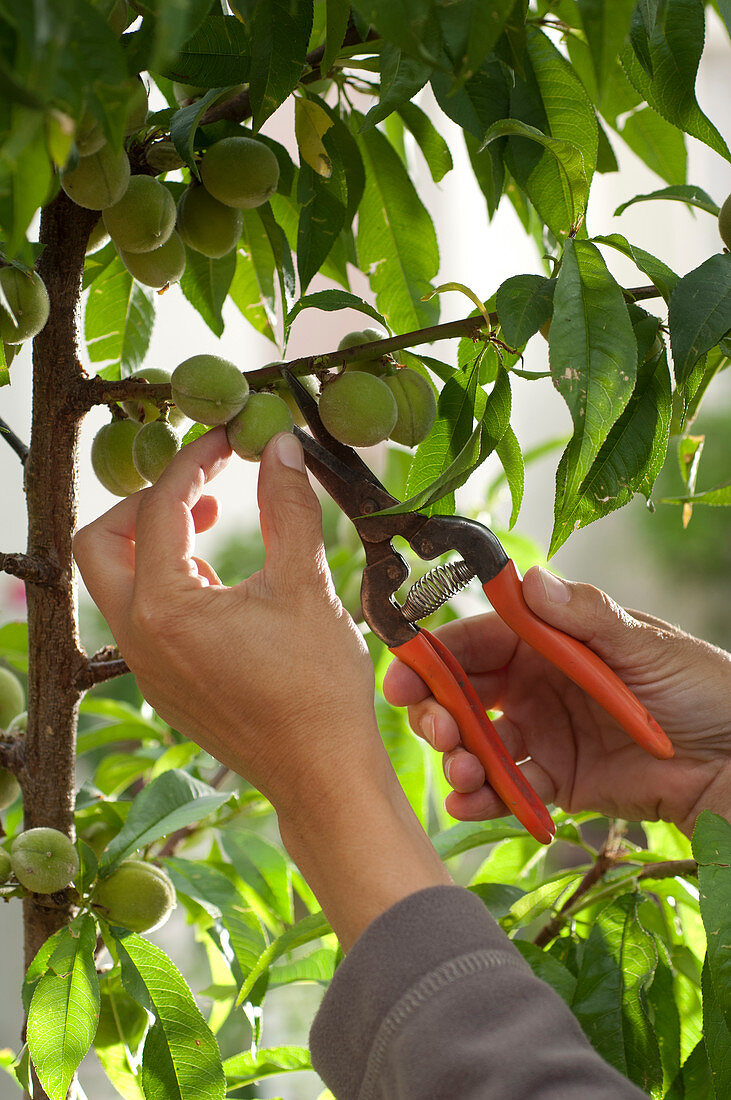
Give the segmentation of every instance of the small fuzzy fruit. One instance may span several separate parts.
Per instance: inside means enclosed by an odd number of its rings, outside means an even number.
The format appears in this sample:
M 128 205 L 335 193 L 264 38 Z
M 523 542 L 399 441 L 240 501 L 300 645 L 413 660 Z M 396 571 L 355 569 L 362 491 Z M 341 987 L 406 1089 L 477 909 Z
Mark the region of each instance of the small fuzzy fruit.
M 398 417 L 395 425 L 390 434 L 390 438 L 409 447 L 417 445 L 429 434 L 436 418 L 436 398 L 432 389 L 427 380 L 416 371 L 408 368 L 401 368 L 393 375 L 386 378 L 385 382 L 395 397 L 398 409 Z
M 145 152 L 147 162 L 155 171 L 164 172 L 172 171 L 181 168 L 184 162 L 178 153 L 173 142 L 168 140 L 154 142 Z
M 383 380 L 364 372 L 343 373 L 323 387 L 319 405 L 320 417 L 326 429 L 336 439 L 351 446 L 360 447 L 373 445 L 388 438 L 396 423 L 398 410 L 394 395 Z
M 140 386 L 140 396 L 135 399 L 129 399 L 120 403 L 129 418 L 144 424 L 159 419 L 161 415 L 161 408 L 151 400 L 144 398 L 144 387 Z M 143 379 L 151 384 L 171 383 L 171 373 L 161 368 L 147 367 L 139 370 L 130 375 L 130 379 Z M 173 428 L 181 428 L 188 418 L 173 404 L 168 411 L 168 419 Z
M 105 425 L 97 433 L 92 443 L 91 452 L 92 465 L 97 478 L 106 489 L 117 496 L 127 496 L 146 486 L 146 480 L 140 476 L 133 462 L 132 450 L 135 437 L 140 429 L 139 423 L 131 420 L 117 420 Z
M 149 1017 L 147 1011 L 130 997 L 122 985 L 119 973 L 107 974 L 100 982 L 100 1001 L 99 1020 L 94 1040 L 94 1047 L 98 1049 L 124 1044 L 134 1055 L 149 1024 Z
M 116 0 L 116 1 L 107 18 L 107 21 L 114 34 L 118 37 L 123 33 L 130 24 L 131 20 L 130 12 L 127 0 Z
M 66 194 L 78 205 L 89 209 L 103 210 L 119 201 L 126 190 L 130 179 L 130 166 L 126 151 L 105 144 L 95 153 L 89 156 L 81 157 L 76 167 L 61 174 L 61 185 Z
M 0 730 L 9 730 L 11 721 L 25 708 L 25 693 L 20 680 L 12 671 L 0 666 Z
M 20 791 L 19 785 L 13 774 L 0 766 L 0 809 L 4 809 L 11 805 L 16 799 Z M 0 874 L 0 882 L 2 878 Z
M 173 82 L 172 88 L 174 97 L 179 106 L 184 106 L 204 95 L 208 89 L 203 87 L 195 86 L 177 82 Z
M 0 338 L 11 344 L 21 343 L 36 336 L 45 326 L 50 310 L 49 296 L 41 277 L 35 272 L 25 272 L 13 267 L 7 267 L 0 270 L 0 284 L 15 320 L 4 306 L 0 304 Z
M 731 195 L 729 195 L 722 205 L 719 214 L 718 221 L 719 233 L 727 249 L 731 250 Z
M 277 380 L 274 384 L 274 392 L 285 401 L 291 413 L 295 425 L 303 428 L 306 424 L 306 420 L 288 386 L 283 378 Z M 298 376 L 298 380 L 313 398 L 317 401 L 319 392 L 318 383 L 313 375 Z M 281 360 L 264 365 L 268 367 L 282 366 Z
M 141 476 L 151 483 L 155 482 L 181 447 L 181 439 L 166 420 L 157 419 L 141 427 L 133 442 L 133 460 L 136 468 Z
M 387 339 L 386 334 L 372 328 L 361 330 L 356 330 L 347 334 L 341 340 L 338 345 L 338 350 L 345 350 L 362 344 Z M 380 377 L 386 373 L 387 367 L 382 357 L 377 358 L 355 360 L 347 364 L 346 371 L 358 371 L 370 373 Z
M 197 422 L 211 426 L 225 423 L 243 409 L 249 396 L 249 387 L 246 378 L 232 362 L 211 354 L 200 354 L 191 357 L 179 365 L 172 374 L 171 383 L 173 401 L 186 415 Z
M 273 195 L 277 188 L 279 177 L 279 166 L 276 156 L 264 143 L 245 136 L 227 137 L 210 146 L 204 155 L 200 165 L 201 177 L 206 188 L 214 198 L 228 206 L 249 209 L 262 205 Z
M 110 239 L 108 234 L 102 217 L 100 217 L 90 233 L 86 248 L 86 255 L 89 255 L 101 249 Z
M 109 923 L 121 926 L 136 932 L 146 932 L 160 927 L 169 917 L 176 904 L 176 896 L 173 884 L 164 870 L 143 860 L 131 859 L 125 861 L 108 877 L 101 880 L 95 890 L 93 904 L 97 910 Z
M 159 289 L 171 283 L 178 282 L 185 269 L 185 247 L 178 233 L 174 230 L 164 244 L 148 252 L 140 253 L 130 253 L 120 250 L 119 255 L 130 274 L 142 284 Z
M 7 882 L 12 872 L 12 866 L 10 858 L 6 850 L 1 848 L 0 849 L 0 884 L 3 884 Z
M 166 242 L 175 228 L 176 213 L 174 200 L 169 190 L 154 178 L 146 175 L 131 176 L 126 192 L 118 202 L 104 210 L 102 215 L 106 229 L 118 248 L 128 253 L 146 253 L 158 248 Z
M 79 870 L 79 857 L 71 840 L 64 834 L 53 828 L 40 827 L 28 830 L 17 836 L 12 845 L 10 854 L 13 872 L 21 884 L 34 893 L 49 894 L 63 889 L 69 885 Z
M 274 393 L 251 393 L 244 408 L 229 421 L 226 428 L 228 440 L 233 450 L 242 458 L 253 461 L 259 460 L 266 445 L 273 436 L 280 432 L 292 431 L 293 418 L 285 401 Z
M 104 145 L 106 140 L 101 123 L 86 109 L 76 127 L 74 137 L 77 149 L 80 157 L 85 157 L 97 152 Z
M 146 86 L 139 76 L 129 82 L 130 94 L 127 109 L 127 117 L 125 127 L 125 138 L 136 132 L 144 126 L 148 110 L 148 94 Z
M 219 258 L 230 252 L 236 245 L 241 235 L 243 224 L 243 216 L 240 210 L 235 209 L 218 201 L 203 186 L 193 185 L 186 190 L 178 201 L 177 212 L 177 229 L 185 243 L 195 250 L 211 258 Z

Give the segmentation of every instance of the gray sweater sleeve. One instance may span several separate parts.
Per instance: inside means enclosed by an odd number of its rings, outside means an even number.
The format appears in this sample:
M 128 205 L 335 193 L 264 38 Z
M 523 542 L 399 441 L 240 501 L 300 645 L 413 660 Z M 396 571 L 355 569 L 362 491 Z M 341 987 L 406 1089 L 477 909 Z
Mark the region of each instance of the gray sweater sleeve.
M 644 1094 L 596 1054 L 568 1007 L 550 987 L 535 976 L 477 897 L 461 887 L 438 886 L 415 893 L 393 906 L 367 928 L 339 968 L 314 1021 L 310 1036 L 312 1063 L 338 1100 L 647 1100 Z

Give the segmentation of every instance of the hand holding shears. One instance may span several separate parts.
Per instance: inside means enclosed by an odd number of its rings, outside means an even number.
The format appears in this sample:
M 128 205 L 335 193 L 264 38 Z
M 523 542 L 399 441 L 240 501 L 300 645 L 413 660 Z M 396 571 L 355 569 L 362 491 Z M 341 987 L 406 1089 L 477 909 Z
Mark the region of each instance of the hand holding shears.
M 397 503 L 354 450 L 334 440 L 322 425 L 315 401 L 290 372 L 282 371 L 315 438 L 296 428 L 309 469 L 352 521 L 364 546 L 366 559 L 361 595 L 365 620 L 391 651 L 425 681 L 434 696 L 455 717 L 465 747 L 481 761 L 490 786 L 535 838 L 547 844 L 556 832 L 550 814 L 506 749 L 458 661 L 436 637 L 415 625 L 476 576 L 497 613 L 519 637 L 579 685 L 647 752 L 660 759 L 671 758 L 674 748 L 665 733 L 620 678 L 590 648 L 535 616 L 523 598 L 521 578 L 496 536 L 485 526 L 461 517 L 430 517 L 418 512 L 384 515 L 376 514 Z M 462 560 L 438 567 L 415 585 L 401 607 L 393 597 L 408 576 L 408 567 L 390 541 L 397 536 L 404 538 L 419 557 L 428 560 L 455 550 Z

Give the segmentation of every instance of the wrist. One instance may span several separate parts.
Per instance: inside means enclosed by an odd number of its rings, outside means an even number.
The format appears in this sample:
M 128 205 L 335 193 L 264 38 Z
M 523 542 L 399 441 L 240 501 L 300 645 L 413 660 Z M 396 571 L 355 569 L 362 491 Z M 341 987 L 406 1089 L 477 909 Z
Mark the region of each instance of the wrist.
M 343 947 L 347 951 L 370 923 L 398 901 L 428 886 L 451 884 L 452 880 L 415 816 L 400 786 L 384 750 L 372 762 L 367 772 L 359 772 L 347 779 L 337 774 L 333 784 L 324 786 L 298 805 L 278 809 L 280 831 L 283 843 L 317 897 Z

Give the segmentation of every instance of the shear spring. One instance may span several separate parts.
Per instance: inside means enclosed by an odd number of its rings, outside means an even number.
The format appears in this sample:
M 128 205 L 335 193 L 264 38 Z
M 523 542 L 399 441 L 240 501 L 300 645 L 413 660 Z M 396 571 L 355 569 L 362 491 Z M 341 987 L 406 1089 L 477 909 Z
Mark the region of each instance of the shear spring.
M 409 622 L 416 622 L 430 615 L 468 584 L 475 574 L 465 561 L 461 560 L 437 566 L 420 578 L 411 588 L 401 609 L 404 616 Z

